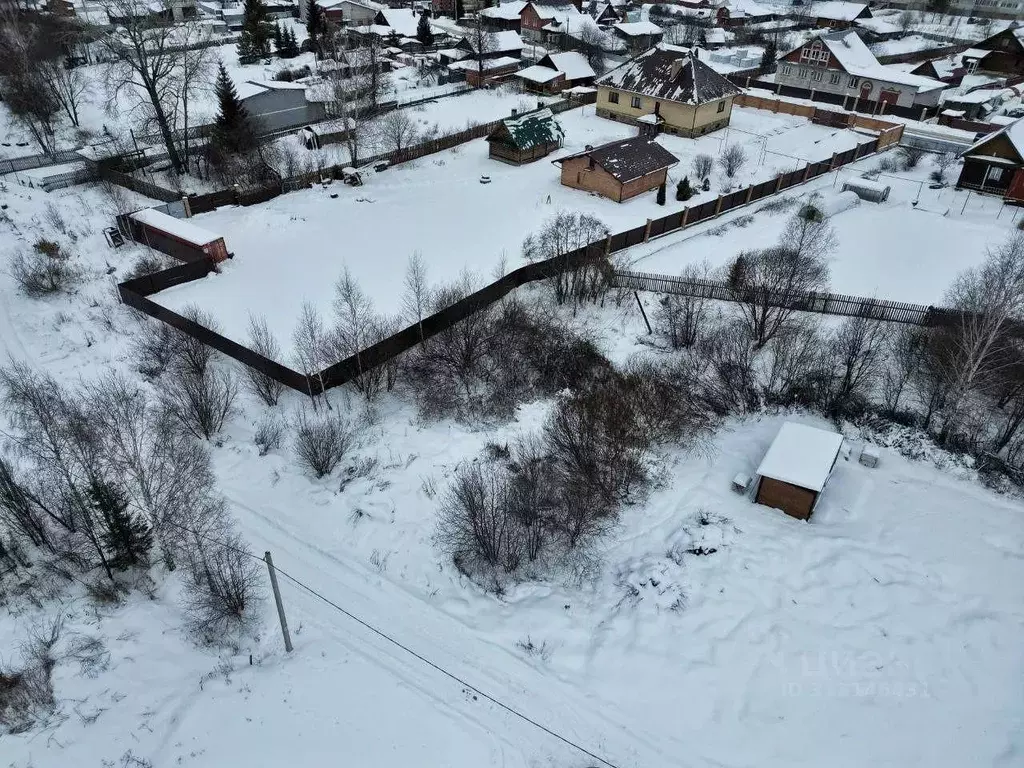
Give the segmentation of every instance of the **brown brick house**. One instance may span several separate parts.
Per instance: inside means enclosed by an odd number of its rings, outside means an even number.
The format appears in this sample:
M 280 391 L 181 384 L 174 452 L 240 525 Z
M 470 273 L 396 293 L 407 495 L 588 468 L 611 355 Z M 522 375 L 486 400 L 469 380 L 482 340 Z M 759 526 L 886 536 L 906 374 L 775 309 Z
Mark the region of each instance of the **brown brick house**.
M 1009 202 L 1024 203 L 1024 119 L 1020 119 L 1000 130 L 983 138 L 962 153 L 964 165 L 957 183 L 957 188 L 965 188 L 1000 195 Z
M 615 141 L 552 161 L 561 165 L 561 183 L 566 186 L 599 194 L 621 203 L 644 192 L 658 187 L 666 182 L 668 169 L 678 163 L 678 159 L 654 140 L 644 135 L 630 139 Z

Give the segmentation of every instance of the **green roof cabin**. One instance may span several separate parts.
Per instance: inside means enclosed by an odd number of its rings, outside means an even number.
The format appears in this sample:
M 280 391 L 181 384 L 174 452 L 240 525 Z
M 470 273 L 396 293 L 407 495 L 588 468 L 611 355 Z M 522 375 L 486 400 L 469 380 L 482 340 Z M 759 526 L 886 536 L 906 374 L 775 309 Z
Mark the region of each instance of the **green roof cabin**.
M 514 112 L 512 116 L 502 121 L 487 137 L 490 158 L 514 165 L 528 163 L 544 157 L 561 147 L 564 134 L 562 128 L 549 108 L 543 108 L 517 116 Z

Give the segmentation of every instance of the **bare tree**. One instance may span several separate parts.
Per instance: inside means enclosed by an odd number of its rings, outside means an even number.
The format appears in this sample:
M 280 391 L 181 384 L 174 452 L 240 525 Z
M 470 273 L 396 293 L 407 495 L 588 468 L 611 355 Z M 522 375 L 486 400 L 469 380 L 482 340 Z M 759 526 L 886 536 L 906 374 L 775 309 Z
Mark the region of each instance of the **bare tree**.
M 200 372 L 192 369 L 182 369 L 169 377 L 161 394 L 162 406 L 171 419 L 196 438 L 209 440 L 219 432 L 233 411 L 234 401 L 237 395 L 237 382 L 229 370 L 208 366 Z
M 711 155 L 702 153 L 695 155 L 690 166 L 695 177 L 702 182 L 710 176 L 713 167 L 714 161 Z
M 467 31 L 466 39 L 469 43 L 472 50 L 472 57 L 476 64 L 478 78 L 478 87 L 482 86 L 484 82 L 487 61 L 496 47 L 496 38 L 484 25 L 482 17 L 477 14 L 466 27 Z
M 377 394 L 379 382 L 376 375 L 364 380 L 364 371 L 361 354 L 369 344 L 381 334 L 375 333 L 380 325 L 380 321 L 373 309 L 372 302 L 360 286 L 346 266 L 336 282 L 334 305 L 335 324 L 331 334 L 335 355 L 340 359 L 355 357 L 358 375 L 354 382 L 357 388 L 369 399 Z
M 44 153 L 54 152 L 56 142 L 55 132 L 61 106 L 49 85 L 41 63 L 47 58 L 43 51 L 36 28 L 30 24 L 19 14 L 6 14 L 0 27 L 0 88 L 3 92 L 4 102 L 15 121 L 29 131 Z
M 179 24 L 177 43 L 182 49 L 168 86 L 175 97 L 168 106 L 169 118 L 181 137 L 179 144 L 183 166 L 188 169 L 191 156 L 190 130 L 193 126 L 192 116 L 193 104 L 200 95 L 212 89 L 215 60 L 215 49 L 211 44 L 211 31 L 208 25 L 195 21 Z
M 956 279 L 947 296 L 948 305 L 960 311 L 960 321 L 952 332 L 952 342 L 948 373 L 949 392 L 942 415 L 943 425 L 940 437 L 945 442 L 957 427 L 970 394 L 974 391 L 985 391 L 994 384 L 994 376 L 1012 357 L 1005 353 L 1012 343 L 1009 325 L 1024 316 L 1024 233 L 1015 233 L 1002 245 L 989 249 L 985 262 L 979 267 L 965 271 Z
M 378 118 L 374 125 L 379 142 L 386 150 L 399 152 L 415 142 L 418 132 L 416 124 L 409 116 L 407 110 L 395 109 Z
M 185 169 L 174 138 L 169 112 L 176 98 L 175 83 L 183 54 L 178 43 L 178 27 L 170 21 L 171 9 L 165 5 L 166 14 L 155 14 L 134 0 L 103 0 L 102 6 L 109 16 L 120 20 L 120 25 L 98 41 L 112 61 L 105 71 L 105 85 L 108 97 L 108 109 L 122 112 L 124 104 L 129 104 L 128 111 L 153 120 L 162 138 L 174 170 L 180 174 Z
M 746 152 L 742 146 L 738 144 L 731 144 L 723 148 L 719 158 L 719 161 L 726 176 L 730 179 L 734 178 L 741 169 L 745 163 L 747 158 Z
M 577 50 L 584 55 L 591 68 L 598 76 L 602 75 L 607 68 L 605 62 L 605 50 L 609 45 L 606 32 L 600 29 L 596 23 L 584 23 L 579 30 L 575 43 Z
M 869 312 L 868 316 L 861 316 L 848 319 L 835 331 L 829 345 L 833 367 L 833 380 L 828 394 L 826 406 L 833 415 L 841 415 L 857 404 L 863 404 L 871 392 L 875 389 L 882 374 L 882 369 L 889 340 L 892 334 L 891 322 L 871 317 Z
M 696 295 L 668 294 L 660 300 L 656 316 L 656 322 L 668 338 L 670 345 L 675 349 L 694 346 L 705 329 L 710 311 L 709 300 Z M 700 284 L 711 280 L 711 268 L 706 260 L 699 263 L 687 265 L 679 276 L 681 280 L 690 284 L 694 289 L 693 293 L 699 293 Z
M 917 14 L 909 10 L 905 10 L 896 16 L 896 24 L 899 31 L 905 35 L 911 30 L 915 28 L 917 24 Z
M 321 315 L 311 302 L 305 301 L 301 306 L 299 319 L 292 336 L 292 343 L 296 363 L 307 379 L 308 391 L 311 398 L 316 394 L 312 382 L 315 378 L 318 382 L 320 391 L 325 391 L 321 374 L 329 358 L 330 338 Z
M 523 255 L 530 262 L 546 261 L 550 263 L 556 300 L 558 303 L 596 301 L 604 291 L 606 283 L 602 269 L 607 266 L 602 242 L 608 235 L 609 230 L 601 221 L 592 215 L 579 212 L 560 211 L 545 223 L 541 229 L 525 238 L 522 249 Z M 572 263 L 571 259 L 583 249 L 594 257 L 586 262 Z
M 269 360 L 277 361 L 281 355 L 280 345 L 268 325 L 265 316 L 250 314 L 248 328 L 250 349 L 257 354 Z M 269 375 L 245 365 L 245 376 L 248 387 L 251 392 L 269 406 L 276 406 L 284 389 L 284 385 Z
M 201 538 L 192 566 L 192 577 L 186 584 L 184 595 L 184 607 L 191 629 L 209 643 L 223 642 L 225 638 L 245 629 L 251 620 L 255 620 L 254 604 L 261 598 L 258 558 L 251 554 L 242 538 L 230 530 L 221 532 L 217 541 Z
M 430 298 L 430 290 L 427 280 L 427 266 L 420 252 L 416 251 L 410 257 L 407 265 L 402 302 L 403 314 L 405 321 L 418 325 L 421 343 L 424 339 L 422 322 L 428 309 Z
M 928 331 L 914 327 L 902 326 L 891 334 L 889 341 L 888 360 L 882 375 L 881 391 L 883 405 L 890 416 L 897 414 L 904 395 L 923 364 L 925 354 L 929 345 Z

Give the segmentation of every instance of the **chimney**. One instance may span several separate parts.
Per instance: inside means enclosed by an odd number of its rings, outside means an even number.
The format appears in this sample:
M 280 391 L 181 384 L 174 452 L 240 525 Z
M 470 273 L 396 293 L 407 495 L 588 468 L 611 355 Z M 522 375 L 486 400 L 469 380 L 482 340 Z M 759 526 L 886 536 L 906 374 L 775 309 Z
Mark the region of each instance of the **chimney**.
M 516 108 L 512 108 L 511 113 L 511 117 L 514 118 L 518 115 L 517 114 L 518 110 Z
M 684 64 L 684 58 L 676 58 L 672 63 L 670 71 L 670 80 L 675 80 L 679 75 Z

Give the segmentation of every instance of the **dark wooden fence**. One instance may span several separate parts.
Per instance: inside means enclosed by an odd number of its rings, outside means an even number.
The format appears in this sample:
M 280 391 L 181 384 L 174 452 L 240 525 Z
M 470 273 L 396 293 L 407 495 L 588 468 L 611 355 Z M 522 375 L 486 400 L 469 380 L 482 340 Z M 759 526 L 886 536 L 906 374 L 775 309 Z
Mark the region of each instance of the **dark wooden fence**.
M 83 160 L 76 150 L 64 150 L 48 154 L 27 156 L 0 160 L 0 175 L 44 167 Z
M 268 375 L 287 386 L 302 392 L 314 392 L 339 386 L 403 353 L 422 341 L 446 329 L 527 283 L 548 278 L 586 263 L 601 262 L 605 256 L 645 242 L 651 238 L 680 230 L 807 181 L 877 151 L 881 141 L 876 138 L 828 159 L 811 163 L 780 176 L 667 215 L 626 231 L 607 235 L 606 239 L 548 261 L 531 264 L 517 269 L 458 302 L 326 369 L 311 378 L 266 358 L 145 298 L 169 287 L 206 276 L 216 268 L 205 262 L 184 265 L 120 284 L 119 292 L 124 303 L 192 335 L 227 355 Z M 847 296 L 852 301 L 867 301 Z
M 98 164 L 97 169 L 97 174 L 100 178 L 165 203 L 179 200 L 184 196 L 177 192 L 159 186 L 109 167 L 105 164 Z

